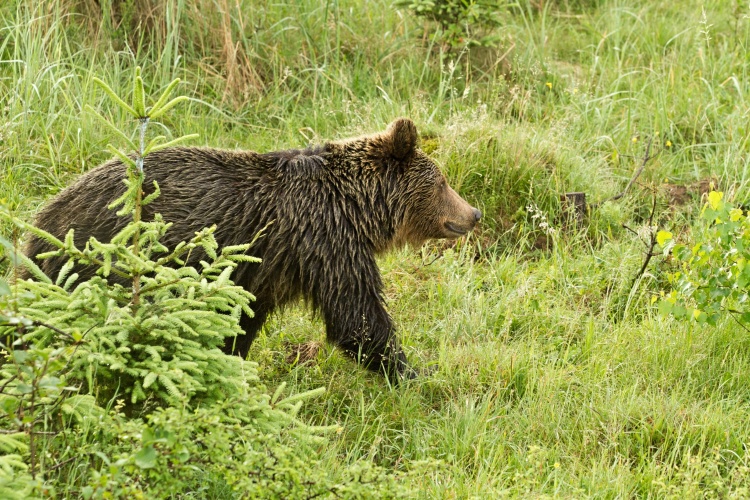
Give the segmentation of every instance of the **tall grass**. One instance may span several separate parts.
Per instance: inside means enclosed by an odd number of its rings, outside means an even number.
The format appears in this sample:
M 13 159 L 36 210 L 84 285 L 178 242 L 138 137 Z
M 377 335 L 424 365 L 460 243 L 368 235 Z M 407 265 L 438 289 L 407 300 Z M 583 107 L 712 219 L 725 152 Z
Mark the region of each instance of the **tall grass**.
M 597 208 L 585 228 L 565 229 L 558 196 L 581 190 L 594 202 L 620 192 L 633 174 L 649 140 L 660 154 L 648 164 L 640 183 L 659 188 L 659 224 L 686 235 L 700 195 L 684 206 L 669 205 L 663 186 L 713 179 L 740 202 L 748 199 L 750 13 L 742 1 L 668 2 L 605 0 L 594 2 L 530 2 L 507 7 L 498 48 L 444 51 L 430 40 L 429 27 L 384 0 L 265 2 L 216 0 L 16 2 L 0 6 L 0 198 L 14 210 L 30 218 L 39 205 L 79 174 L 106 159 L 107 136 L 84 110 L 86 103 L 124 121 L 93 89 L 91 77 L 97 74 L 125 94 L 132 66 L 141 65 L 157 91 L 177 76 L 192 99 L 171 127 L 177 135 L 199 132 L 200 144 L 267 151 L 379 130 L 395 116 L 412 116 L 423 135 L 422 146 L 442 165 L 453 186 L 486 214 L 482 230 L 451 248 L 436 245 L 392 255 L 381 262 L 389 305 L 410 358 L 418 365 L 439 367 L 435 375 L 394 390 L 327 347 L 313 365 L 287 366 L 284 342 L 323 339 L 322 326 L 303 310 L 291 310 L 273 319 L 251 350 L 269 384 L 286 382 L 299 391 L 326 384 L 327 396 L 304 407 L 306 418 L 315 423 L 341 422 L 344 431 L 323 454 L 335 459 L 365 457 L 397 469 L 407 460 L 439 458 L 445 466 L 419 483 L 427 498 L 457 498 L 509 496 L 597 497 L 746 496 L 748 471 L 750 340 L 730 322 L 708 330 L 657 316 L 649 305 L 669 263 L 655 257 L 642 280 L 633 281 L 642 261 L 643 244 L 621 225 L 638 228 L 650 203 L 650 192 L 637 187 L 625 199 Z M 554 231 L 544 231 L 534 213 L 543 213 Z

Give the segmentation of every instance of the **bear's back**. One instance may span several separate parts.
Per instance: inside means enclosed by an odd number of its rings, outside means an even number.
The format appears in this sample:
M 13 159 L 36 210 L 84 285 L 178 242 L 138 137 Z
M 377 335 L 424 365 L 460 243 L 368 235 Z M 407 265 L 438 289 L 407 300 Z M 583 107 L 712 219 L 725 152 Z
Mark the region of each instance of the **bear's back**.
M 174 147 L 152 153 L 144 160 L 144 192 L 146 196 L 152 193 L 154 180 L 159 186 L 161 195 L 143 208 L 143 220 L 150 220 L 159 212 L 165 221 L 173 223 L 164 241 L 169 246 L 190 238 L 202 228 L 217 225 L 216 237 L 221 246 L 246 243 L 252 240 L 256 232 L 278 218 L 276 203 L 290 195 L 289 186 L 320 176 L 324 167 L 323 148 L 281 151 L 262 154 L 246 151 L 191 147 Z M 61 240 L 70 229 L 75 229 L 75 242 L 81 248 L 90 237 L 107 242 L 132 219 L 118 216 L 108 206 L 125 192 L 126 167 L 120 160 L 114 159 L 86 173 L 70 186 L 59 193 L 38 213 L 35 224 Z M 32 234 L 25 253 L 30 256 L 54 249 L 48 244 Z M 40 263 L 47 274 L 56 274 L 63 262 L 57 259 L 49 259 Z

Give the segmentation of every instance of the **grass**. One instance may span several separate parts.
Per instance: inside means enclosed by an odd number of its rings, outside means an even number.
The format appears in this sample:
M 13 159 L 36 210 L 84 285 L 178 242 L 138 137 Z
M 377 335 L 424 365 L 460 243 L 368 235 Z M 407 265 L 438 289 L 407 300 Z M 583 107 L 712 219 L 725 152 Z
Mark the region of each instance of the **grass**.
M 649 303 L 662 287 L 669 262 L 655 257 L 643 278 L 635 281 L 644 246 L 622 226 L 643 227 L 653 185 L 659 194 L 658 224 L 687 238 L 701 196 L 680 207 L 669 203 L 665 187 L 712 179 L 740 203 L 748 200 L 750 12 L 744 3 L 724 1 L 653 2 L 645 1 L 531 2 L 507 9 L 497 49 L 446 50 L 423 35 L 424 24 L 385 1 L 238 2 L 198 0 L 124 2 L 100 24 L 89 2 L 66 1 L 47 6 L 18 1 L 0 6 L 0 199 L 27 219 L 50 197 L 81 173 L 109 158 L 104 147 L 111 138 L 83 108 L 88 104 L 125 123 L 91 82 L 97 75 L 125 94 L 133 66 L 142 65 L 153 95 L 177 75 L 184 80 L 180 90 L 191 98 L 168 126 L 177 134 L 200 133 L 199 144 L 266 151 L 380 130 L 397 115 L 412 116 L 423 135 L 422 146 L 442 165 L 453 186 L 486 214 L 482 229 L 450 249 L 438 244 L 392 254 L 381 261 L 388 302 L 409 356 L 419 367 L 437 366 L 436 375 L 393 389 L 326 347 L 313 365 L 287 366 L 285 341 L 322 340 L 324 328 L 302 308 L 274 317 L 251 351 L 269 387 L 286 381 L 296 392 L 326 385 L 327 395 L 305 405 L 304 417 L 313 423 L 342 423 L 343 431 L 321 452 L 332 464 L 365 457 L 392 468 L 408 468 L 411 462 L 436 457 L 443 465 L 414 483 L 428 498 L 555 497 L 747 497 L 750 426 L 750 336 L 730 322 L 706 329 L 658 316 Z M 559 194 L 581 190 L 594 202 L 622 191 L 650 139 L 660 154 L 647 165 L 639 186 L 620 201 L 605 204 L 578 230 L 562 227 Z M 540 212 L 555 230 L 551 236 L 540 226 Z

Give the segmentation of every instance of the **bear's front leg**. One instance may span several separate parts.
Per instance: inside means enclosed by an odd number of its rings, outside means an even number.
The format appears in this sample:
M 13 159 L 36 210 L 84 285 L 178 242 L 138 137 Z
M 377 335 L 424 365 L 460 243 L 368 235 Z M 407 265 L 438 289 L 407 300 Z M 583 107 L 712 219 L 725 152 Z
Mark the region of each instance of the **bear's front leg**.
M 328 341 L 338 346 L 361 365 L 370 370 L 382 373 L 395 383 L 403 378 L 411 379 L 416 377 L 416 372 L 409 364 L 397 338 L 392 320 L 384 307 L 383 299 L 376 282 L 367 283 L 365 279 L 352 286 L 341 283 L 338 292 L 327 299 L 322 308 L 325 321 Z
M 328 338 L 362 366 L 368 369 L 385 375 L 393 382 L 397 383 L 402 379 L 414 379 L 418 374 L 409 364 L 403 351 L 400 347 L 397 337 L 392 333 L 389 338 L 377 338 L 377 334 L 372 334 L 375 330 L 369 325 L 361 325 L 354 331 L 358 332 L 350 337 L 346 336 L 333 339 L 330 333 L 332 328 L 327 326 Z

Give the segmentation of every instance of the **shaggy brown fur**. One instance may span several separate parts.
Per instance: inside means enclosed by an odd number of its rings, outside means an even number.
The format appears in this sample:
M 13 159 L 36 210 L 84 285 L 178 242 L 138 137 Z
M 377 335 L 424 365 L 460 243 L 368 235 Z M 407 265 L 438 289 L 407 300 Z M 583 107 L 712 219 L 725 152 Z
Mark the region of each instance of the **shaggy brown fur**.
M 416 147 L 417 131 L 409 119 L 398 119 L 384 133 L 330 143 L 316 148 L 259 154 L 247 151 L 232 151 L 204 148 L 174 148 L 153 153 L 145 159 L 146 186 L 157 180 L 162 195 L 144 209 L 144 221 L 158 213 L 174 224 L 163 241 L 170 246 L 189 238 L 203 227 L 217 224 L 215 236 L 221 247 L 249 242 L 262 227 L 267 229 L 251 250 L 263 263 L 239 265 L 233 280 L 256 295 L 255 317 L 242 316 L 241 325 L 246 334 L 227 344 L 226 351 L 244 356 L 271 311 L 302 296 L 325 320 L 328 339 L 370 369 L 413 377 L 394 332 L 394 325 L 385 307 L 382 282 L 375 259 L 376 254 L 408 243 L 419 245 L 429 238 L 456 238 L 471 230 L 482 215 L 448 186 L 436 165 Z M 73 227 L 77 244 L 81 245 L 92 236 L 105 242 L 128 221 L 106 207 L 124 192 L 125 166 L 116 159 L 89 172 L 59 194 L 38 214 L 36 225 L 60 238 Z M 51 249 L 44 241 L 32 236 L 26 251 L 30 257 Z M 55 275 L 65 261 L 54 258 L 38 262 L 48 275 Z M 92 271 L 80 270 L 84 278 Z

